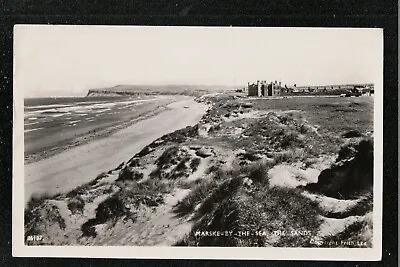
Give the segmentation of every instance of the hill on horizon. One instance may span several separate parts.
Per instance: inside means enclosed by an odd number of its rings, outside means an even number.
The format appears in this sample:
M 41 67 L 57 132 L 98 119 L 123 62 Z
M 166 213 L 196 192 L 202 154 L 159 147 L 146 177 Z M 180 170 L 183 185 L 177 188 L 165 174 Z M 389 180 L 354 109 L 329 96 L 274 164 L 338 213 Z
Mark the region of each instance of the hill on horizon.
M 116 86 L 104 88 L 92 89 L 89 90 L 87 96 L 90 96 L 102 94 L 115 94 L 119 95 L 142 94 L 173 94 L 192 95 L 196 96 L 208 93 L 222 92 L 235 89 L 237 86 L 211 85 L 116 85 Z

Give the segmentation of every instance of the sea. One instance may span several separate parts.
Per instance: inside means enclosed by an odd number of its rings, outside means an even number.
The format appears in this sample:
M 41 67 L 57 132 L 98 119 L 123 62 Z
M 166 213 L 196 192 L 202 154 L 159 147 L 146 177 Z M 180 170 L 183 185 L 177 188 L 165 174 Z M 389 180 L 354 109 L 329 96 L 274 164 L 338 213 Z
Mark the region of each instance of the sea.
M 39 133 L 44 130 L 48 130 L 53 127 L 63 128 L 64 127 L 76 127 L 82 124 L 95 121 L 102 118 L 109 117 L 116 114 L 127 112 L 133 112 L 136 107 L 146 102 L 154 100 L 155 99 L 138 96 L 134 97 L 103 97 L 62 97 L 40 98 L 28 98 L 24 99 L 24 130 L 25 134 Z

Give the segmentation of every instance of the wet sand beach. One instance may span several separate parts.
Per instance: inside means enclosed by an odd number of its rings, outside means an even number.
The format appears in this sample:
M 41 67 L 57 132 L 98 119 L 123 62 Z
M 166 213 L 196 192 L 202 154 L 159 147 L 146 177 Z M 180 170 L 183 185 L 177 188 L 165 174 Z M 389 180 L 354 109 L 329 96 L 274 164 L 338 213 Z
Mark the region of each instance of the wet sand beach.
M 206 106 L 195 102 L 193 98 L 188 98 L 168 105 L 166 110 L 152 117 L 141 120 L 126 128 L 119 130 L 112 134 L 104 138 L 94 140 L 88 143 L 73 147 L 53 156 L 31 163 L 25 164 L 25 204 L 32 195 L 64 193 L 80 185 L 92 180 L 103 171 L 105 172 L 116 167 L 122 162 L 129 160 L 132 156 L 138 152 L 146 145 L 165 134 L 197 123 L 206 110 Z

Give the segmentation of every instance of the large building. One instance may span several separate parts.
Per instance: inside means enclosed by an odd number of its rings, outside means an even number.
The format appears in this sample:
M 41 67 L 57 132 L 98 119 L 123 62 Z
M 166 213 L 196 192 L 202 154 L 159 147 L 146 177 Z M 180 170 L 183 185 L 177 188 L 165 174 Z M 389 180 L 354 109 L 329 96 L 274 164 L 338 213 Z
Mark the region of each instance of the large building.
M 276 81 L 268 83 L 264 80 L 265 81 L 257 81 L 257 83 L 251 83 L 253 84 L 248 83 L 248 96 L 280 96 L 282 91 L 281 82 Z

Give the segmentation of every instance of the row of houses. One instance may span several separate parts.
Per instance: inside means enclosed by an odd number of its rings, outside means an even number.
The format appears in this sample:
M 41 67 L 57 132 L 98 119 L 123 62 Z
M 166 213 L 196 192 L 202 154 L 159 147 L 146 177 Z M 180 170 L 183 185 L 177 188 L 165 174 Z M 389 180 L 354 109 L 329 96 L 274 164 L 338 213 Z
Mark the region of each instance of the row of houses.
M 338 95 L 343 94 L 349 92 L 357 92 L 360 94 L 368 94 L 370 95 L 374 93 L 374 88 L 373 84 L 359 84 L 337 85 L 315 86 L 301 86 L 297 87 L 296 84 L 292 87 L 288 87 L 287 85 L 282 86 L 280 81 L 276 81 L 268 82 L 264 80 L 260 80 L 255 83 L 248 83 L 247 88 L 243 89 L 248 92 L 248 96 L 279 96 L 284 95 L 307 94 L 331 94 Z

